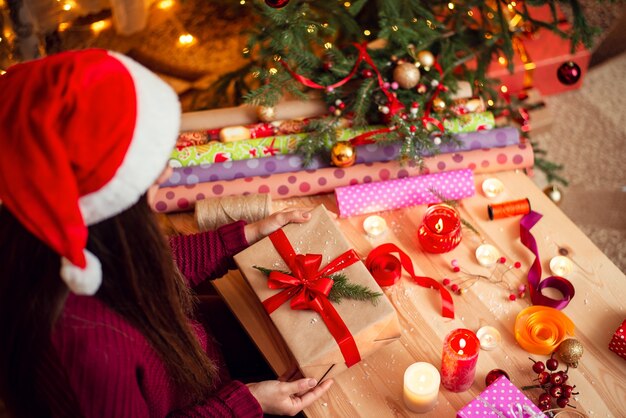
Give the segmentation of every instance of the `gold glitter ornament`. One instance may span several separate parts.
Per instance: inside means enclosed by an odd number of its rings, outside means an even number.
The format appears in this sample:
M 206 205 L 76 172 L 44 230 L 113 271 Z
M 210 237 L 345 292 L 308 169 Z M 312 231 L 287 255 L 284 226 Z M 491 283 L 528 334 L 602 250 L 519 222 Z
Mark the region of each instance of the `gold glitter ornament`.
M 256 113 L 259 120 L 263 122 L 271 122 L 275 120 L 276 114 L 276 110 L 274 107 L 268 106 L 258 106 L 256 109 Z
M 446 104 L 444 100 L 438 97 L 437 96 L 434 100 L 433 98 L 432 106 L 433 110 L 434 110 L 439 113 L 444 111 L 446 108 Z
M 574 368 L 578 367 L 578 362 L 582 356 L 584 351 L 583 345 L 576 339 L 572 338 L 563 341 L 558 347 L 556 351 L 560 359 L 569 366 Z
M 355 163 L 356 159 L 356 151 L 353 145 L 348 141 L 339 141 L 332 146 L 331 153 L 331 160 L 332 164 L 338 167 L 343 168 L 351 166 Z
M 435 61 L 435 57 L 434 56 L 431 52 L 427 50 L 423 50 L 423 51 L 418 52 L 417 57 L 418 62 L 427 70 L 434 65 Z
M 398 84 L 401 88 L 405 89 L 409 89 L 414 87 L 418 84 L 421 75 L 419 70 L 413 63 L 404 62 L 396 66 L 393 73 L 393 78 Z

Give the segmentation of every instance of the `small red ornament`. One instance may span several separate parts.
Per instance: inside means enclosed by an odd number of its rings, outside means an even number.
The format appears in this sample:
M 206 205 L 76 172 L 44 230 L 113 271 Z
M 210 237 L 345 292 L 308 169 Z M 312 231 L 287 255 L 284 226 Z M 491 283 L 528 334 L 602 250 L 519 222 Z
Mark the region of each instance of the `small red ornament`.
M 557 73 L 557 77 L 560 82 L 565 85 L 572 85 L 579 81 L 582 74 L 580 67 L 576 63 L 569 61 L 564 63 L 558 68 Z
M 508 375 L 504 370 L 498 369 L 493 369 L 486 375 L 485 382 L 485 383 L 488 387 L 490 384 L 501 376 L 505 376 L 506 378 L 510 380 L 509 376 Z
M 269 6 L 273 8 L 281 8 L 285 6 L 289 3 L 289 0 L 265 0 L 265 3 Z

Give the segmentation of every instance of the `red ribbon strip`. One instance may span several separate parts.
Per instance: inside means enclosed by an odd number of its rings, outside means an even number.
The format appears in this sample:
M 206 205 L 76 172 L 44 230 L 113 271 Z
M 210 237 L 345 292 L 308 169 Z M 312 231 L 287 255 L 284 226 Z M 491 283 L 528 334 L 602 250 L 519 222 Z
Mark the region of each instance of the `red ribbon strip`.
M 365 61 L 372 69 L 376 74 L 379 85 L 382 91 L 388 99 L 389 114 L 394 115 L 401 110 L 404 109 L 404 105 L 391 93 L 384 86 L 384 82 L 380 72 L 366 50 L 366 44 L 360 44 L 354 43 L 353 45 L 356 47 L 359 53 L 356 61 L 350 73 L 344 78 L 333 84 L 326 86 L 321 85 L 304 76 L 298 74 L 293 71 L 284 60 L 280 61 L 282 65 L 292 76 L 295 79 L 305 86 L 312 88 L 330 91 L 347 83 L 356 73 L 361 62 Z
M 413 268 L 413 264 L 409 256 L 394 244 L 390 243 L 385 243 L 373 249 L 368 256 L 365 262 L 366 266 L 373 276 L 381 286 L 387 286 L 395 283 L 400 278 L 402 266 L 406 270 L 417 284 L 423 287 L 437 289 L 440 293 L 442 304 L 442 316 L 454 319 L 454 307 L 452 297 L 445 287 L 435 280 L 429 277 L 416 275 Z M 398 253 L 400 260 L 399 260 L 390 253 Z M 395 261 L 391 262 L 392 257 Z
M 349 266 L 359 261 L 358 255 L 352 250 L 347 251 L 333 260 L 321 270 L 322 254 L 297 254 L 282 229 L 268 235 L 275 248 L 291 270 L 291 274 L 274 271 L 269 274 L 268 287 L 272 289 L 285 289 L 262 302 L 269 315 L 284 303 L 291 299 L 290 308 L 296 310 L 304 310 L 311 309 L 319 314 L 338 345 L 348 368 L 362 360 L 353 337 L 346 325 L 328 298 L 331 289 L 334 282 L 328 276 Z
M 550 307 L 561 310 L 567 306 L 575 294 L 574 286 L 565 278 L 558 276 L 551 276 L 541 281 L 542 269 L 536 241 L 530 230 L 542 217 L 542 214 L 532 211 L 522 217 L 520 221 L 520 239 L 523 245 L 527 247 L 535 255 L 535 259 L 532 264 L 528 273 L 529 292 L 531 300 L 534 305 L 541 305 Z M 553 288 L 559 291 L 564 297 L 559 300 L 543 295 L 542 290 L 546 288 Z

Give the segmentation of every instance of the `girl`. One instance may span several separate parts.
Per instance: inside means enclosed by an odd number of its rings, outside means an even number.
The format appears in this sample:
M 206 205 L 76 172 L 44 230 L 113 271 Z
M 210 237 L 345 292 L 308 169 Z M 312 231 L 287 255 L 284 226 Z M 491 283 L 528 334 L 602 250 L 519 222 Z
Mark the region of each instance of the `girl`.
M 232 255 L 289 222 L 306 222 L 308 214 L 300 210 L 283 211 L 250 226 L 239 222 L 222 227 L 217 231 L 165 240 L 147 203 L 156 186 L 167 177 L 166 163 L 179 130 L 180 108 L 174 91 L 143 67 L 124 56 L 98 49 L 63 53 L 12 67 L 0 79 L 0 201 L 0 395 L 10 413 L 18 417 L 67 416 L 137 417 L 154 416 L 240 417 L 261 416 L 265 413 L 293 415 L 319 398 L 333 384 L 330 380 L 319 385 L 311 378 L 289 382 L 269 381 L 247 384 L 229 379 L 215 341 L 191 317 L 193 304 L 190 289 L 208 278 L 220 277 L 232 264 Z

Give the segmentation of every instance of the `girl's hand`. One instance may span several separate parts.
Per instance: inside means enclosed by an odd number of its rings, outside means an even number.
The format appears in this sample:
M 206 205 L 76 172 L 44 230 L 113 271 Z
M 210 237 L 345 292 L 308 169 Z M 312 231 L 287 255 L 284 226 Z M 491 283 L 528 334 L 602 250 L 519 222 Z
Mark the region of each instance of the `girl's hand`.
M 306 222 L 311 218 L 310 209 L 300 209 L 288 208 L 277 212 L 262 220 L 249 224 L 244 227 L 245 236 L 249 244 L 251 245 L 264 237 L 290 223 L 301 223 Z
M 332 379 L 326 380 L 318 386 L 315 379 L 307 378 L 303 378 L 292 382 L 283 382 L 276 380 L 257 382 L 259 383 L 251 383 L 247 385 L 250 391 L 260 404 L 264 413 L 268 414 L 293 416 L 311 404 L 318 399 L 330 388 L 333 383 Z

